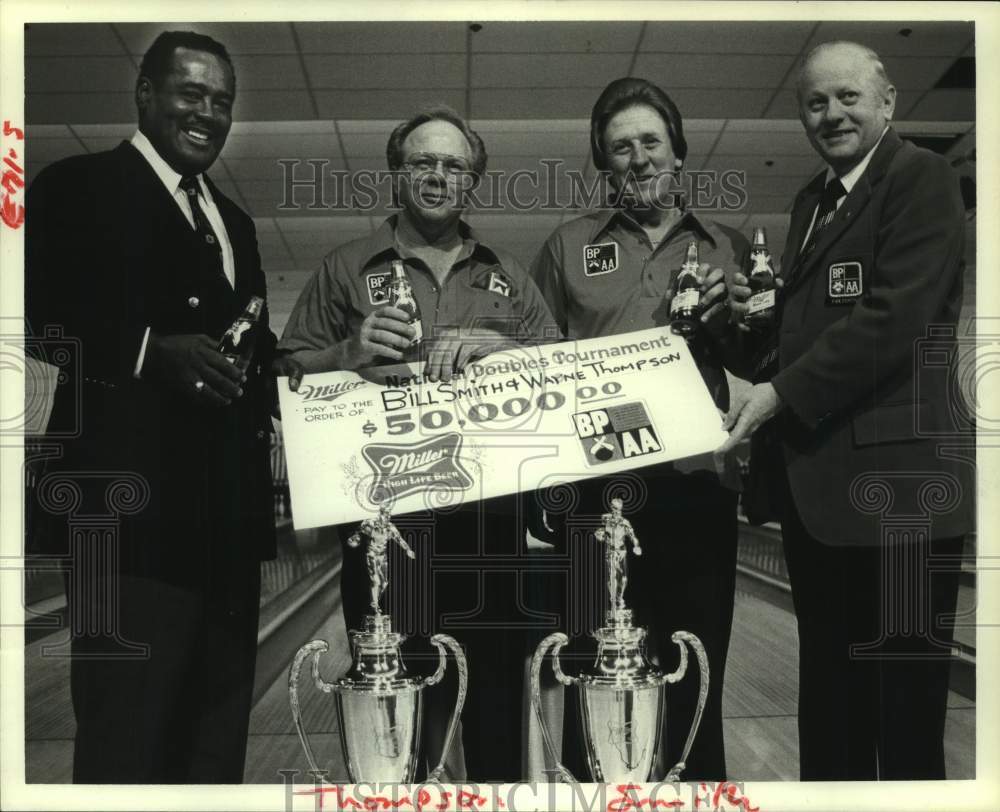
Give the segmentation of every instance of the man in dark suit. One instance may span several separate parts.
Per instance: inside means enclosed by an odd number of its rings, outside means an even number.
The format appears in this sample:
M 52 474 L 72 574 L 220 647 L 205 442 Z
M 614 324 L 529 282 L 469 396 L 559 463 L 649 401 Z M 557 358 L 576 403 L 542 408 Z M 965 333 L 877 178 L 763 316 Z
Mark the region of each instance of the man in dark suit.
M 973 462 L 940 446 L 937 436 L 949 423 L 948 381 L 919 368 L 919 342 L 931 328 L 945 333 L 958 322 L 963 286 L 964 210 L 958 183 L 945 158 L 901 140 L 890 126 L 896 94 L 876 53 L 855 43 L 837 42 L 819 46 L 806 57 L 797 86 L 800 116 L 810 141 L 829 167 L 796 197 L 784 258 L 776 329 L 757 353 L 750 398 L 728 414 L 729 448 L 753 433 L 752 479 L 767 486 L 749 489 L 760 498 L 747 505 L 748 515 L 780 519 L 799 630 L 800 658 L 799 724 L 802 780 L 943 779 L 943 739 L 953 621 L 963 536 L 973 528 Z M 745 313 L 749 289 L 738 283 L 731 293 L 733 310 Z
M 267 297 L 253 222 L 204 175 L 221 152 L 231 125 L 236 78 L 226 49 L 211 38 L 188 32 L 165 32 L 143 58 L 135 93 L 140 123 L 134 137 L 111 151 L 66 159 L 42 170 L 28 193 L 26 231 L 26 315 L 36 335 L 52 324 L 80 343 L 78 364 L 60 370 L 71 379 L 58 387 L 49 428 L 78 427 L 54 467 L 39 484 L 41 507 L 51 515 L 65 511 L 61 493 L 76 493 L 70 528 L 49 535 L 49 553 L 67 556 L 66 581 L 72 640 L 71 690 L 77 724 L 73 781 L 108 783 L 241 783 L 255 661 L 261 560 L 274 556 L 274 527 L 269 462 L 273 382 L 265 376 L 275 342 L 263 309 L 253 359 L 244 374 L 216 350 L 220 337 L 254 296 Z M 111 539 L 79 533 L 80 517 L 96 509 L 116 511 L 121 523 Z

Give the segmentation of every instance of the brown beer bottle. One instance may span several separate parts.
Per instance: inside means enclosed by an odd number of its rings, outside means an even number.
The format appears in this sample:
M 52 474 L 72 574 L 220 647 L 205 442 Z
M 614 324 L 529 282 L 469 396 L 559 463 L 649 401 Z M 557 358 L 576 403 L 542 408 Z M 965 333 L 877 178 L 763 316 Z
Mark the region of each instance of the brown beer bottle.
M 697 242 L 692 241 L 688 244 L 686 258 L 675 281 L 675 290 L 670 305 L 670 326 L 673 333 L 683 336 L 690 336 L 697 329 L 702 310 L 701 299 L 701 280 L 699 268 L 699 251 Z
M 752 293 L 747 302 L 748 308 L 745 318 L 746 323 L 756 329 L 766 330 L 774 320 L 776 295 L 775 276 L 772 259 L 767 244 L 765 228 L 757 225 L 754 229 L 750 257 L 750 266 L 748 270 L 748 282 Z
M 423 337 L 421 312 L 413 293 L 411 284 L 406 274 L 404 262 L 400 260 L 393 260 L 391 266 L 391 274 L 389 296 L 389 304 L 407 313 L 409 317 L 408 323 L 414 330 L 414 335 L 410 343 L 411 347 L 418 345 Z
M 223 336 L 218 346 L 218 351 L 222 354 L 241 371 L 245 371 L 251 362 L 255 346 L 257 330 L 255 329 L 260 317 L 264 303 L 264 298 L 257 296 L 253 296 L 242 313 L 233 323 Z

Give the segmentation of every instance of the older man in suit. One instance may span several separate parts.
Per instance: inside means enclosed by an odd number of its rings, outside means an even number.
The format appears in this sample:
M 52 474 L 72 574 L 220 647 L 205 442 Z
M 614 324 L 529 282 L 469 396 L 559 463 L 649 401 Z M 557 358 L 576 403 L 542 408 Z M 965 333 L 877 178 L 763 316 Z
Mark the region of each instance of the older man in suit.
M 829 166 L 796 197 L 782 265 L 783 284 L 774 332 L 757 352 L 750 398 L 727 415 L 731 446 L 754 432 L 751 461 L 758 499 L 747 506 L 758 518 L 780 518 L 799 631 L 800 655 L 799 719 L 801 776 L 805 780 L 943 779 L 943 735 L 953 621 L 963 537 L 973 526 L 973 465 L 943 451 L 936 437 L 949 423 L 948 383 L 919 369 L 919 341 L 933 328 L 944 334 L 958 322 L 963 286 L 964 210 L 957 180 L 944 158 L 901 140 L 890 125 L 897 95 L 876 53 L 856 43 L 834 42 L 818 46 L 804 60 L 797 87 L 800 116 L 811 144 Z M 731 291 L 732 308 L 744 313 L 749 290 L 739 283 Z
M 50 475 L 78 492 L 84 513 L 100 483 L 118 477 L 131 489 L 129 498 L 114 497 L 123 516 L 116 539 L 74 538 L 67 554 L 67 596 L 73 631 L 71 685 L 77 725 L 73 773 L 76 783 L 239 783 L 242 778 L 255 659 L 261 560 L 275 555 L 269 457 L 273 387 L 266 370 L 275 342 L 263 310 L 253 359 L 244 374 L 216 350 L 220 336 L 254 296 L 267 297 L 253 223 L 204 174 L 217 158 L 231 128 L 235 74 L 226 49 L 211 38 L 188 32 L 164 32 L 143 58 L 135 92 L 140 124 L 132 138 L 111 151 L 63 160 L 41 171 L 28 193 L 26 230 L 26 312 L 33 331 L 57 324 L 80 345 L 78 365 L 61 371 L 79 378 L 59 387 L 49 427 L 79 426 Z M 99 628 L 82 620 L 102 618 Z

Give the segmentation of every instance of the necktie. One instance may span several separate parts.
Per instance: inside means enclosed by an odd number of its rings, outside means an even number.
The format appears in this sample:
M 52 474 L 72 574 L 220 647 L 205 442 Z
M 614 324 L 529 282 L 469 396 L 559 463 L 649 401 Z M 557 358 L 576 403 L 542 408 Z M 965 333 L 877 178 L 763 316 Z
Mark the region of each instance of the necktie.
M 201 191 L 197 178 L 192 176 L 181 178 L 180 186 L 187 194 L 195 224 L 195 228 L 199 235 L 210 248 L 214 263 L 219 271 L 223 272 L 222 251 L 218 239 L 200 203 L 199 198 Z
M 837 209 L 836 205 L 838 200 L 847 194 L 846 190 L 840 180 L 836 177 L 827 183 L 821 196 L 812 230 L 809 236 L 808 240 L 801 253 L 802 258 L 807 257 L 815 247 L 820 235 L 833 219 Z

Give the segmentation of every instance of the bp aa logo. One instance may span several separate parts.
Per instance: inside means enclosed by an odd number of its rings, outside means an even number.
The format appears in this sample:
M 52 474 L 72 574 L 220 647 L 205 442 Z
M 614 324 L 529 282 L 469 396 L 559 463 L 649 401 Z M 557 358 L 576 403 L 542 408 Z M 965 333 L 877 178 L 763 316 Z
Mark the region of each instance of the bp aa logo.
M 587 277 L 610 273 L 618 269 L 619 265 L 618 243 L 586 244 L 583 250 L 584 272 Z
M 592 466 L 645 455 L 662 451 L 662 446 L 645 406 L 639 401 L 580 412 L 573 415 L 574 426 L 587 463 Z
M 379 272 L 366 275 L 366 282 L 369 301 L 373 306 L 377 306 L 388 303 L 389 299 L 390 281 L 391 272 Z
M 849 261 L 831 264 L 828 269 L 828 295 L 831 300 L 855 299 L 863 293 L 862 266 L 860 262 L 854 261 Z

